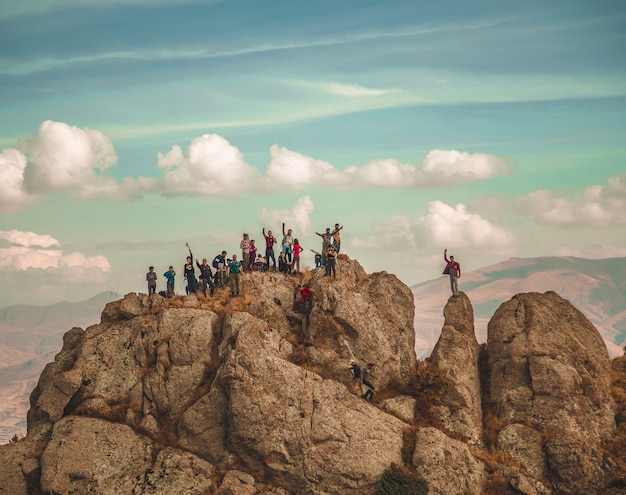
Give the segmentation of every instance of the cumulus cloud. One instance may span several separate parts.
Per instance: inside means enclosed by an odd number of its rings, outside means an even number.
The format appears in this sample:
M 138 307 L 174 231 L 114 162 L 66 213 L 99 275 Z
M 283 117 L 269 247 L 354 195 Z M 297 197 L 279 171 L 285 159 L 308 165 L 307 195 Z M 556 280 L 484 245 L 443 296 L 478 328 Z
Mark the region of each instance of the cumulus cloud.
M 0 239 L 4 239 L 14 244 L 27 247 L 34 246 L 40 246 L 46 248 L 54 246 L 59 246 L 59 241 L 55 239 L 51 236 L 46 234 L 41 235 L 31 232 L 26 232 L 15 230 L 9 231 L 0 231 Z
M 365 239 L 354 239 L 352 245 L 359 249 L 377 248 L 389 252 L 405 252 L 409 250 L 415 253 L 421 250 L 428 252 L 448 246 L 468 252 L 474 252 L 482 254 L 510 254 L 515 250 L 518 242 L 516 236 L 509 231 L 491 223 L 477 214 L 468 212 L 464 204 L 458 204 L 455 208 L 440 201 L 429 202 L 426 214 L 413 219 L 405 215 L 394 215 L 384 222 L 376 221 L 372 228 L 372 235 Z
M 0 156 L 0 171 L 3 180 L 0 186 L 0 211 L 15 211 L 23 208 L 42 196 L 61 191 L 86 199 L 104 197 L 122 200 L 127 200 L 136 197 L 141 190 L 150 190 L 150 185 L 147 179 L 138 179 L 126 178 L 121 185 L 110 175 L 110 169 L 116 165 L 118 158 L 111 139 L 100 131 L 75 127 L 62 122 L 44 121 L 36 133 L 21 140 L 18 149 L 5 149 Z
M 76 127 L 60 122 L 47 121 L 42 123 L 36 133 L 20 141 L 20 149 L 5 149 L 0 156 L 0 211 L 16 211 L 24 208 L 39 198 L 57 192 L 65 192 L 80 199 L 105 198 L 123 201 L 135 199 L 145 192 L 158 192 L 168 195 L 186 194 L 219 197 L 235 197 L 247 194 L 297 190 L 318 186 L 337 189 L 443 187 L 455 186 L 469 181 L 484 179 L 511 172 L 511 164 L 501 158 L 486 154 L 473 154 L 452 150 L 433 150 L 419 164 L 404 164 L 393 158 L 376 160 L 362 165 L 353 165 L 341 171 L 326 161 L 313 158 L 274 144 L 270 149 L 271 158 L 264 174 L 257 168 L 247 163 L 239 149 L 217 134 L 206 134 L 194 139 L 185 151 L 177 144 L 168 151 L 157 155 L 157 165 L 164 175 L 160 178 L 128 177 L 119 182 L 110 173 L 117 164 L 118 158 L 111 139 L 100 131 Z
M 262 225 L 264 225 L 267 229 L 272 230 L 277 238 L 281 233 L 280 227 L 284 221 L 286 229 L 293 229 L 295 237 L 312 232 L 310 216 L 315 209 L 314 204 L 309 195 L 298 199 L 294 205 L 290 209 L 278 210 L 273 210 L 264 206 L 260 214 L 259 219 Z
M 267 168 L 266 179 L 267 189 L 280 188 L 301 189 L 308 186 L 320 186 L 343 189 L 359 189 L 371 187 L 398 188 L 433 187 L 455 186 L 469 181 L 485 179 L 512 172 L 513 166 L 505 159 L 482 153 L 473 154 L 452 150 L 434 150 L 429 153 L 421 164 L 405 164 L 395 159 L 383 159 L 372 161 L 364 165 L 353 165 L 342 171 L 327 162 L 309 157 L 273 144 L 270 151 L 271 160 Z
M 5 149 L 0 155 L 0 211 L 16 211 L 22 209 L 31 203 L 35 199 L 24 189 L 24 173 L 27 163 L 27 159 L 22 153 L 15 149 Z
M 270 149 L 271 160 L 268 165 L 265 179 L 268 189 L 300 189 L 312 185 L 320 185 L 331 186 L 338 183 L 343 183 L 343 178 L 341 172 L 327 162 L 309 157 L 273 144 Z
M 111 266 L 108 260 L 102 256 L 87 256 L 79 252 L 64 253 L 60 247 L 59 241 L 48 235 L 14 230 L 10 231 L 0 231 L 0 239 L 5 239 L 14 245 L 0 249 L 0 269 L 11 271 L 42 270 L 54 269 L 65 270 L 70 269 L 74 272 L 84 272 L 88 271 L 111 272 Z M 53 247 L 57 249 L 48 249 Z
M 247 193 L 261 182 L 261 173 L 255 168 L 246 163 L 241 152 L 224 138 L 215 134 L 206 134 L 193 140 L 186 153 L 176 144 L 168 153 L 158 153 L 158 165 L 164 172 L 162 191 L 168 194 L 179 194 L 188 193 L 211 196 L 224 197 L 233 196 Z
M 478 248 L 496 252 L 510 249 L 516 246 L 517 242 L 516 236 L 509 231 L 491 223 L 477 214 L 468 212 L 464 204 L 457 204 L 454 208 L 440 201 L 429 202 L 427 213 L 417 221 L 425 228 L 430 244 L 436 246 L 453 246 L 457 248 Z
M 626 173 L 611 177 L 606 185 L 595 185 L 587 188 L 581 197 L 571 199 L 562 194 L 560 195 L 547 190 L 534 191 L 518 199 L 515 206 L 516 210 L 520 213 L 531 217 L 541 223 L 556 225 L 575 225 L 595 227 L 602 227 L 614 225 L 622 225 L 626 223 L 624 212 L 626 208 Z

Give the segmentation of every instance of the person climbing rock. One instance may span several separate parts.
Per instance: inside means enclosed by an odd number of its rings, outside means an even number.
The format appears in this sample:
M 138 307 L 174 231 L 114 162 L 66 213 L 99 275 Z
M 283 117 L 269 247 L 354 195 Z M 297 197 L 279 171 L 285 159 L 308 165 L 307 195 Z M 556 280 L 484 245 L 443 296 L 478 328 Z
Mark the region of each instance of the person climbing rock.
M 359 395 L 363 396 L 363 390 L 361 378 L 362 372 L 360 366 L 355 359 L 350 360 L 350 365 L 349 369 L 352 373 L 351 388 L 355 390 L 355 386 L 358 387 L 358 391 Z
M 372 401 L 374 394 L 375 389 L 370 379 L 375 377 L 372 372 L 374 365 L 373 363 L 368 363 L 362 370 L 362 383 L 366 386 L 367 390 L 366 390 L 365 394 L 363 394 L 362 398 L 369 401 Z

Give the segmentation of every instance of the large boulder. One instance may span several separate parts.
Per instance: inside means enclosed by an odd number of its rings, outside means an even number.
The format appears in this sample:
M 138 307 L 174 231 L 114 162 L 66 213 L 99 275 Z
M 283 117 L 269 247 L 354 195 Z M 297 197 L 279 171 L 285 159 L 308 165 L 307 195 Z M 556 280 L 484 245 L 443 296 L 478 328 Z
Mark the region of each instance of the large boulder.
M 131 493 L 187 493 L 200 495 L 211 491 L 214 485 L 212 480 L 215 470 L 210 463 L 191 454 L 170 447 L 163 450 L 157 449 L 150 438 L 138 434 L 130 427 L 94 418 L 66 417 L 55 423 L 52 436 L 41 458 L 41 491 L 47 493 L 95 493 L 108 494 Z
M 610 392 L 610 361 L 606 347 L 599 333 L 584 315 L 554 292 L 519 294 L 499 307 L 488 325 L 489 384 L 491 405 L 504 425 L 520 425 L 504 428 L 500 433 L 498 440 L 500 447 L 514 459 L 524 460 L 528 470 L 538 476 L 545 471 L 549 481 L 563 494 L 595 493 L 602 486 L 604 458 L 601 443 L 614 432 L 614 404 Z
M 473 457 L 468 446 L 462 442 L 449 437 L 439 430 L 431 427 L 418 430 L 415 434 L 415 449 L 413 457 L 413 466 L 416 472 L 428 483 L 429 493 L 435 493 L 439 495 L 483 495 L 486 475 L 484 465 Z
M 355 396 L 343 385 L 301 368 L 280 357 L 280 348 L 270 328 L 262 322 L 255 322 L 250 315 L 235 315 L 230 324 L 238 326 L 235 344 L 214 385 L 215 390 L 222 390 L 228 400 L 221 402 L 228 407 L 226 411 L 215 411 L 210 401 L 199 401 L 181 419 L 181 429 L 186 433 L 193 423 L 188 415 L 210 418 L 200 432 L 208 443 L 217 437 L 243 461 L 251 473 L 273 473 L 273 477 L 282 479 L 294 493 L 303 493 L 312 489 L 337 493 L 372 494 L 384 470 L 393 462 L 402 462 L 403 431 L 407 426 L 401 421 Z M 200 446 L 187 433 L 181 435 L 187 445 L 195 442 L 194 451 L 211 453 L 211 445 Z M 219 415 L 228 418 L 228 429 L 219 426 Z
M 450 298 L 444 308 L 444 325 L 439 339 L 431 354 L 429 360 L 446 378 L 447 385 L 440 403 L 433 405 L 433 412 L 449 432 L 456 434 L 473 445 L 481 447 L 483 430 L 482 419 L 481 390 L 478 364 L 480 348 L 475 336 L 473 311 L 471 303 L 465 293 L 460 292 L 458 296 Z

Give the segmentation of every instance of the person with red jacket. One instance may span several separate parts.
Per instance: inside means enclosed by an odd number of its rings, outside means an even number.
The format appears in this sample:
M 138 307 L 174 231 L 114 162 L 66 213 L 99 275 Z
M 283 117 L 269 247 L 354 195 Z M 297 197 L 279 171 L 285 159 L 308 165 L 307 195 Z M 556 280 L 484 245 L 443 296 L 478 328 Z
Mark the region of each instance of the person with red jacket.
M 447 257 L 447 249 L 444 249 L 444 259 L 447 264 L 442 274 L 448 274 L 450 278 L 450 284 L 453 297 L 454 296 L 458 296 L 458 278 L 460 278 L 461 274 L 460 264 L 454 260 L 454 256 Z

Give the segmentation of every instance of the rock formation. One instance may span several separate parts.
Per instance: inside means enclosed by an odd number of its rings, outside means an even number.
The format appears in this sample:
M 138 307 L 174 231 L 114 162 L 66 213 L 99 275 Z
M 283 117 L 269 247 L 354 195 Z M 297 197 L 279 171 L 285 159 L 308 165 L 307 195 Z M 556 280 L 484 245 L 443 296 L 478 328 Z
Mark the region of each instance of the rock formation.
M 489 386 L 491 407 L 505 425 L 498 437 L 498 446 L 518 462 L 524 462 L 528 472 L 539 479 L 544 479 L 556 488 L 559 494 L 593 493 L 602 487 L 605 459 L 601 446 L 615 431 L 615 412 L 610 390 L 610 361 L 606 347 L 599 333 L 586 317 L 554 292 L 542 294 L 532 293 L 518 295 L 502 305 L 495 313 L 488 326 Z
M 430 410 L 440 427 L 419 427 L 414 413 L 427 397 L 418 393 L 420 370 L 414 353 L 413 293 L 394 276 L 386 273 L 366 274 L 358 263 L 341 255 L 336 280 L 315 271 L 294 278 L 273 272 L 244 274 L 243 297 L 229 298 L 227 289 L 210 296 L 194 295 L 169 299 L 132 293 L 105 306 L 100 323 L 86 329 L 74 328 L 65 335 L 63 349 L 45 369 L 31 397 L 27 437 L 0 447 L 0 493 L 22 494 L 33 493 L 164 493 L 237 495 L 374 494 L 386 470 L 394 463 L 428 483 L 431 494 L 522 493 L 526 495 L 573 493 L 575 483 L 598 495 L 618 470 L 601 448 L 613 429 L 613 403 L 608 391 L 608 357 L 594 328 L 570 304 L 551 293 L 522 295 L 504 304 L 492 319 L 486 374 L 474 333 L 472 306 L 465 293 L 450 299 L 444 308 L 445 326 L 428 365 L 446 380 L 443 394 Z M 376 396 L 372 402 L 364 401 L 350 380 L 349 359 L 375 363 Z M 294 289 L 306 279 L 316 293 L 309 317 L 299 311 Z M 499 418 L 498 427 L 483 428 L 486 414 Z
M 430 356 L 430 361 L 445 374 L 451 385 L 445 389 L 445 396 L 439 405 L 433 406 L 433 411 L 441 420 L 446 429 L 451 433 L 457 434 L 474 446 L 482 446 L 482 413 L 480 380 L 478 366 L 480 348 L 474 332 L 474 323 L 472 306 L 466 294 L 460 291 L 459 296 L 450 298 L 444 309 L 444 325 L 439 339 Z

